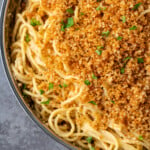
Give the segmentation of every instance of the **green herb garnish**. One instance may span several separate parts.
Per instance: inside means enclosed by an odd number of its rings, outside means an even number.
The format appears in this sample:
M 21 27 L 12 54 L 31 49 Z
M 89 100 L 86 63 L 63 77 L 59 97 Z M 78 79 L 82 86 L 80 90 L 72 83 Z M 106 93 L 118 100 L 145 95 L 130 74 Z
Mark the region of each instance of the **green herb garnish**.
M 85 80 L 84 82 L 86 85 L 90 85 L 91 84 L 89 80 Z
M 125 61 L 130 59 L 133 58 L 129 56 L 125 58 L 122 60 Z
M 68 8 L 66 11 L 71 14 L 75 13 L 73 12 L 75 11 L 71 8 Z
M 62 24 L 61 28 L 61 32 L 62 30 L 64 33 L 66 26 L 64 22 L 63 20 L 61 23 Z
M 139 140 L 143 140 L 144 139 L 142 135 L 140 135 L 139 138 Z
M 80 12 L 81 17 L 83 15 L 85 14 L 82 12 Z
M 26 89 L 26 84 L 23 84 L 22 87 L 24 89 Z
M 98 79 L 98 77 L 93 74 L 92 75 L 92 79 Z
M 52 89 L 53 89 L 54 85 L 53 83 L 49 83 L 49 90 Z
M 27 43 L 32 40 L 30 38 L 28 33 L 27 35 L 26 33 L 25 40 Z
M 115 104 L 115 101 L 111 100 L 112 103 Z
M 88 103 L 90 103 L 94 105 L 98 105 L 93 101 L 89 101 Z
M 102 50 L 96 50 L 95 52 L 99 55 L 103 54 L 102 53 Z
M 119 36 L 118 35 L 117 40 L 119 40 L 119 41 L 123 39 L 123 37 Z
M 41 95 L 44 94 L 44 90 L 40 89 L 40 93 Z
M 124 16 L 122 16 L 121 19 L 124 24 L 126 21 L 126 17 Z
M 40 103 L 42 104 L 49 104 L 50 100 L 49 98 L 47 101 L 44 101 Z
M 92 141 L 92 137 L 89 137 L 86 139 L 88 143 L 91 143 Z
M 37 20 L 34 18 L 32 18 L 30 22 L 31 25 L 34 26 L 41 25 L 41 23 Z
M 143 58 L 137 58 L 139 64 L 140 63 L 144 63 L 144 62 Z
M 132 30 L 136 30 L 137 28 L 137 26 L 133 26 L 128 29 Z
M 62 26 L 61 27 L 61 31 L 63 31 L 64 32 L 66 27 L 67 28 L 68 28 L 73 26 L 74 24 L 73 18 L 71 17 L 67 19 L 67 23 L 65 25 L 64 21 L 61 22 Z
M 97 46 L 98 51 L 99 49 L 103 49 L 105 47 L 101 46 Z
M 99 5 L 96 9 L 97 11 L 102 10 L 102 9 Z
M 64 88 L 68 87 L 68 85 L 64 83 L 63 82 L 63 87 L 66 87 Z
M 72 27 L 74 24 L 73 18 L 71 17 L 69 18 L 68 18 L 66 26 L 66 28 Z
M 102 7 L 98 6 L 96 9 L 97 11 L 102 10 L 106 10 L 106 7 Z
M 141 2 L 135 5 L 134 6 L 132 9 L 133 10 L 137 10 L 142 3 Z
M 107 32 L 102 32 L 102 36 L 104 37 L 105 35 L 107 37 L 110 33 L 110 31 L 105 31 Z
M 124 67 L 120 69 L 120 73 L 123 74 L 125 72 L 125 68 Z
M 100 2 L 102 0 L 97 0 L 97 2 Z
M 62 86 L 63 85 L 59 84 L 59 87 L 62 88 Z
M 91 150 L 95 150 L 95 148 L 93 147 L 91 147 Z

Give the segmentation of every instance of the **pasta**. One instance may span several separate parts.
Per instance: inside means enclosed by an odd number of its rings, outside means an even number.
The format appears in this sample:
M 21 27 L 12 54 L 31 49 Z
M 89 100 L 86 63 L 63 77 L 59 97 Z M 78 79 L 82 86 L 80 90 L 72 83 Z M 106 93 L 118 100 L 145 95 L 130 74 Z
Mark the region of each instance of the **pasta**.
M 16 14 L 16 22 L 14 27 L 12 36 L 11 55 L 12 62 L 11 66 L 14 76 L 26 97 L 32 99 L 36 111 L 36 115 L 51 129 L 58 135 L 65 140 L 82 149 L 99 150 L 150 150 L 150 55 L 149 41 L 150 33 L 150 24 L 149 19 L 150 5 L 150 1 L 144 0 L 129 0 L 122 0 L 29 0 L 26 4 L 22 3 L 22 11 Z

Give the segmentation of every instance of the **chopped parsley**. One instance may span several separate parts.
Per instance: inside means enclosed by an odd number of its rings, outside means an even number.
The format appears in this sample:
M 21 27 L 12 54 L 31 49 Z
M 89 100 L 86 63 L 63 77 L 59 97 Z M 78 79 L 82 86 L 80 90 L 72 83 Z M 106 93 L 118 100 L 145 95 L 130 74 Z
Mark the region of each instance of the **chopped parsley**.
M 120 70 L 120 72 L 122 75 L 125 71 L 125 68 L 123 66 Z
M 122 60 L 125 61 L 130 59 L 133 58 L 129 56 L 125 58 Z
M 63 85 L 59 84 L 59 87 L 62 88 L 62 86 Z
M 137 58 L 139 64 L 140 63 L 144 63 L 144 62 L 143 58 Z
M 91 84 L 89 80 L 85 80 L 84 82 L 86 85 L 90 85 Z
M 136 30 L 137 29 L 137 25 L 136 27 L 135 25 L 129 28 L 131 30 Z
M 102 0 L 97 0 L 97 2 L 100 2 Z
M 105 47 L 101 46 L 97 46 L 98 51 L 99 49 L 103 49 Z
M 32 40 L 30 38 L 28 33 L 27 35 L 26 33 L 25 40 L 27 43 Z
M 126 21 L 126 17 L 124 16 L 122 16 L 121 19 L 124 24 Z
M 98 77 L 93 74 L 92 75 L 92 79 L 98 79 Z
M 108 8 L 104 7 L 101 9 L 105 10 Z
M 102 7 L 98 6 L 96 9 L 97 11 L 102 10 L 106 10 L 106 7 Z
M 94 105 L 98 105 L 93 101 L 89 101 L 88 103 L 90 103 Z
M 64 83 L 63 82 L 63 87 L 66 87 L 64 88 L 68 87 L 68 85 Z
M 105 35 L 107 37 L 110 33 L 110 31 L 105 31 L 107 32 L 102 32 L 102 36 L 104 37 Z
M 49 98 L 47 101 L 44 101 L 40 103 L 42 104 L 49 104 L 50 100 Z
M 85 14 L 82 12 L 80 12 L 81 17 L 83 15 Z
M 74 21 L 72 17 L 68 18 L 66 26 L 66 28 L 72 27 L 74 25 Z
M 31 25 L 34 26 L 41 25 L 41 23 L 37 20 L 34 18 L 32 18 L 30 22 Z
M 91 147 L 91 150 L 95 150 L 95 148 L 93 147 Z
M 67 20 L 67 21 L 66 25 L 64 21 L 61 22 L 62 26 L 61 27 L 61 31 L 65 31 L 65 28 L 68 28 L 73 26 L 74 25 L 74 21 L 72 17 L 69 17 Z
M 22 87 L 24 89 L 26 89 L 26 84 L 23 84 Z
M 88 143 L 91 143 L 92 141 L 92 137 L 89 137 L 86 139 Z
M 112 103 L 115 104 L 115 101 L 111 100 Z
M 53 89 L 54 85 L 53 83 L 49 83 L 49 90 L 52 89 Z
M 117 40 L 119 40 L 119 41 L 123 39 L 123 37 L 119 36 L 118 35 Z
M 103 54 L 102 53 L 102 50 L 96 50 L 95 52 L 99 55 Z
M 75 11 L 71 8 L 68 8 L 66 11 L 71 14 L 75 13 L 73 12 Z
M 142 3 L 141 2 L 135 5 L 134 6 L 132 9 L 133 10 L 137 10 Z
M 64 22 L 63 20 L 61 23 L 62 24 L 61 28 L 61 32 L 62 30 L 64 33 L 66 26 Z
M 96 9 L 97 11 L 102 10 L 100 6 L 99 5 Z
M 40 89 L 40 93 L 41 95 L 44 94 L 44 90 Z
M 141 134 L 139 137 L 139 140 L 143 140 L 143 136 Z

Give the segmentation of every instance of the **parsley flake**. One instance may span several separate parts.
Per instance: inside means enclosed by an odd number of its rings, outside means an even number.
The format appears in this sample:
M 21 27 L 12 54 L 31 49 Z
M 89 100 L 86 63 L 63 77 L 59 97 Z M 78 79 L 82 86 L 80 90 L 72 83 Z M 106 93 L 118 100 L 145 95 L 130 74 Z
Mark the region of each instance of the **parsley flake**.
M 143 136 L 141 134 L 139 137 L 139 140 L 143 140 Z
M 98 77 L 93 74 L 92 75 L 92 79 L 98 79 Z
M 98 105 L 93 101 L 89 101 L 88 103 L 90 103 L 94 105 Z
M 28 33 L 27 35 L 26 33 L 25 40 L 27 43 L 32 40 L 30 38 Z
M 115 101 L 111 100 L 112 103 L 115 104 Z
M 144 63 L 144 62 L 143 58 L 137 58 L 139 64 L 140 63 Z
M 91 143 L 92 141 L 92 137 L 89 137 L 86 139 L 88 143 Z
M 122 16 L 121 19 L 124 24 L 126 21 L 126 17 L 124 16 Z
M 95 150 L 95 148 L 93 147 L 91 147 L 91 150 Z
M 71 8 L 68 8 L 66 11 L 71 14 L 75 13 L 73 12 L 75 11 Z
M 123 74 L 125 72 L 125 68 L 124 67 L 120 69 L 120 73 Z
M 50 100 L 49 98 L 47 101 L 44 101 L 40 103 L 42 104 L 49 104 Z
M 59 87 L 62 88 L 62 86 L 63 85 L 59 84 Z
M 41 95 L 44 94 L 44 90 L 40 89 L 40 93 Z
M 96 50 L 95 52 L 99 55 L 103 54 L 102 53 L 102 50 Z
M 99 49 L 103 49 L 105 47 L 101 46 L 97 46 L 98 51 Z
M 134 6 L 132 9 L 133 10 L 137 10 L 142 3 L 141 2 L 135 5 Z
M 74 25 L 74 21 L 72 17 L 68 18 L 67 21 L 66 28 L 72 27 Z
M 89 80 L 85 80 L 84 82 L 86 85 L 90 85 L 91 84 Z
M 133 58 L 129 56 L 125 58 L 122 60 L 125 61 L 130 59 Z
M 49 83 L 49 90 L 52 89 L 53 89 L 54 85 L 53 83 Z
M 41 25 L 41 23 L 37 20 L 34 18 L 32 18 L 30 22 L 31 25 L 34 26 Z
M 81 17 L 83 15 L 85 14 L 82 12 L 80 12 Z
M 118 35 L 117 40 L 121 41 L 123 38 L 124 37 L 119 36 Z
M 22 87 L 24 89 L 26 89 L 26 84 L 23 84 Z
M 110 33 L 110 31 L 105 31 L 107 32 L 102 32 L 102 36 L 104 37 L 105 35 L 107 37 Z
M 137 28 L 137 26 L 133 26 L 128 29 L 132 30 L 136 30 Z
M 63 82 L 63 87 L 66 87 L 64 88 L 68 87 L 68 85 L 64 83 Z

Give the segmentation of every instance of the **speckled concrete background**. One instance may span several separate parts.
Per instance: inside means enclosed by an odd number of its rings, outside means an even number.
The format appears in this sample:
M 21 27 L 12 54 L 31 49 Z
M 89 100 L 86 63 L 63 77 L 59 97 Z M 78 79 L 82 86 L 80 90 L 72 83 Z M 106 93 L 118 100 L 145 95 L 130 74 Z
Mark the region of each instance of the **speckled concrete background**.
M 0 150 L 67 150 L 65 147 L 57 143 L 51 138 L 44 133 L 27 115 L 20 106 L 17 101 L 9 86 L 7 79 L 2 66 L 1 55 L 0 57 Z M 0 1 L 0 7 L 1 5 L 1 0 Z

